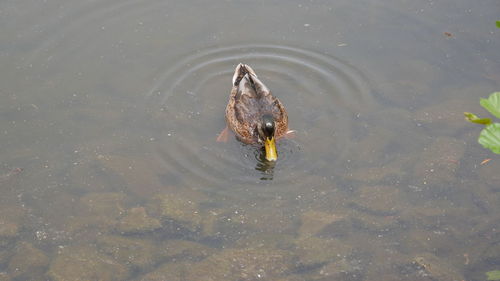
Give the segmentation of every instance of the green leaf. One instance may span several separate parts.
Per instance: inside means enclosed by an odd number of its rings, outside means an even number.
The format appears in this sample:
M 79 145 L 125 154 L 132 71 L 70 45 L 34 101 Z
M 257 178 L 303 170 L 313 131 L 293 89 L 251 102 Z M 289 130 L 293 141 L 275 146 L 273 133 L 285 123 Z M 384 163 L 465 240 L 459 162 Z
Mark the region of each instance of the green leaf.
M 489 149 L 493 152 L 497 154 L 500 154 L 500 123 L 494 123 L 486 126 L 481 132 L 479 136 L 478 141 L 484 148 L 488 148 Z
M 496 270 L 492 271 L 486 272 L 487 278 L 487 280 L 500 280 L 500 270 Z
M 500 92 L 495 92 L 490 95 L 488 99 L 481 98 L 480 102 L 481 106 L 487 110 L 496 117 L 500 119 Z
M 500 21 L 496 21 L 496 24 L 497 28 L 500 28 Z
M 474 123 L 479 124 L 487 125 L 492 123 L 491 119 L 489 118 L 480 118 L 474 114 L 469 112 L 464 112 L 464 115 L 467 121 Z

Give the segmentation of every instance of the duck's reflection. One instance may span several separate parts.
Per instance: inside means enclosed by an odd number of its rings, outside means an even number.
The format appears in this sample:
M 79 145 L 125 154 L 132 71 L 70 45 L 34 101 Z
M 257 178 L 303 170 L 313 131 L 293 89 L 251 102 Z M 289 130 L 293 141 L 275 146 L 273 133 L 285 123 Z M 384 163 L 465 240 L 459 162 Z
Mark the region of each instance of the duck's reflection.
M 277 161 L 268 161 L 266 158 L 265 151 L 262 147 L 262 149 L 258 155 L 257 158 L 258 161 L 256 166 L 255 169 L 261 172 L 261 176 L 260 180 L 273 180 L 274 173 L 274 169 L 276 162 Z

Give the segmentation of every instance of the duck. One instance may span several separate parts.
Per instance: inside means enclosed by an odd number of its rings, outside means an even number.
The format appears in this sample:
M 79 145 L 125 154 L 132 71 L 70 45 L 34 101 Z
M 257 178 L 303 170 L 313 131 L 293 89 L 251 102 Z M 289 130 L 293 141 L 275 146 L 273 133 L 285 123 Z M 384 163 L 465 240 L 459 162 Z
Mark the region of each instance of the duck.
M 225 113 L 225 117 L 227 125 L 226 129 L 220 134 L 218 140 L 223 141 L 227 140 L 227 134 L 229 129 L 233 132 L 238 140 L 246 144 L 251 144 L 264 146 L 266 161 L 277 161 L 278 155 L 276 145 L 276 140 L 291 134 L 295 131 L 288 130 L 288 116 L 285 108 L 278 98 L 274 97 L 269 89 L 258 77 L 253 69 L 246 64 L 240 63 L 236 68 L 232 80 L 232 87 Z

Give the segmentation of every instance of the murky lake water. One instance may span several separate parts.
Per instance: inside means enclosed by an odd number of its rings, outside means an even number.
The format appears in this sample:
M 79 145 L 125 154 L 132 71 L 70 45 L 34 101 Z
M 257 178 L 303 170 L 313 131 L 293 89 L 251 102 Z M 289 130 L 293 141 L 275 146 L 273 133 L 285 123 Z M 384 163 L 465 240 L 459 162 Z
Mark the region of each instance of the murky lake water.
M 463 111 L 486 115 L 477 101 L 500 89 L 500 30 L 494 26 L 500 11 L 498 1 L 148 1 L 27 1 L 0 2 L 0 280 L 423 280 L 486 280 L 485 272 L 500 269 L 500 159 L 475 142 L 481 128 L 463 121 Z M 260 149 L 231 140 L 227 144 L 214 141 L 225 125 L 224 114 L 235 66 L 241 62 L 249 64 L 287 108 L 291 129 L 298 130 L 295 138 L 278 142 L 279 161 L 272 166 L 262 161 Z

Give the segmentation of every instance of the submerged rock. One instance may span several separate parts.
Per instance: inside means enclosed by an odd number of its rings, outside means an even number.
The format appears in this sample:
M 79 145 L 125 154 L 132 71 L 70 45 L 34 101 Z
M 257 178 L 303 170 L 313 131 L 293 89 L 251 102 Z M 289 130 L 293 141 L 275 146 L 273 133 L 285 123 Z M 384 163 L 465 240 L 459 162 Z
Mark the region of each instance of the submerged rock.
M 279 208 L 275 205 L 271 205 L 269 206 L 249 206 L 232 212 L 228 218 L 232 223 L 235 226 L 241 230 L 245 230 L 249 232 L 272 233 L 292 233 L 296 228 L 298 221 L 294 214 L 283 208 Z
M 160 206 L 160 212 L 162 217 L 173 220 L 178 223 L 185 227 L 191 231 L 196 231 L 200 227 L 202 219 L 197 203 L 189 199 L 180 197 L 174 195 L 164 194 L 158 198 Z
M 442 204 L 435 201 L 428 201 L 421 205 L 417 206 L 412 206 L 404 209 L 399 216 L 401 220 L 405 221 L 409 225 L 414 225 L 418 227 L 422 227 L 428 229 L 437 228 L 441 225 L 447 214 L 449 209 L 450 209 L 454 206 L 450 206 L 450 202 L 447 204 Z
M 281 250 L 259 249 L 245 248 L 247 249 L 227 249 L 213 255 L 194 265 L 186 275 L 186 280 L 209 281 L 232 281 L 237 280 L 242 281 L 271 280 L 275 280 L 286 275 L 295 269 L 295 261 L 294 257 L 290 252 Z
M 235 243 L 235 247 L 244 248 L 257 248 L 276 249 L 289 250 L 294 248 L 296 239 L 293 235 L 285 234 L 263 233 L 258 234 L 253 234 L 245 236 L 240 239 Z
M 137 207 L 128 210 L 126 215 L 121 219 L 117 226 L 118 231 L 124 234 L 143 233 L 156 230 L 162 227 L 160 221 L 148 215 L 143 207 Z
M 17 246 L 15 250 L 15 253 L 12 257 L 9 263 L 8 268 L 10 276 L 16 279 L 33 280 L 45 280 L 43 276 L 48 266 L 49 260 L 47 256 L 40 250 L 36 248 L 31 244 L 26 242 L 23 242 Z
M 201 231 L 201 235 L 204 237 L 213 237 L 220 233 L 218 228 L 220 221 L 221 223 L 222 218 L 221 214 L 223 213 L 223 210 L 215 209 L 209 209 L 211 210 L 206 210 L 202 212 Z
M 438 137 L 420 153 L 420 156 L 414 168 L 414 176 L 417 180 L 416 185 L 427 185 L 432 187 L 449 185 L 456 182 L 456 172 L 458 168 L 465 151 L 465 143 L 457 139 L 448 137 Z
M 400 191 L 397 187 L 393 186 L 380 185 L 378 186 L 364 186 L 358 190 L 357 195 L 352 201 L 351 203 L 356 209 L 375 215 L 387 216 L 396 214 L 400 211 L 401 207 L 401 202 L 403 201 L 401 197 Z
M 451 230 L 433 230 L 433 231 L 422 229 L 416 229 L 411 231 L 407 234 L 403 243 L 407 249 L 411 252 L 422 251 L 435 251 L 443 253 L 448 253 L 453 252 L 460 243 L 460 239 L 457 239 Z
M 19 227 L 17 223 L 11 222 L 5 220 L 1 220 L 0 218 L 0 239 L 11 238 L 13 238 L 17 236 L 19 231 Z
M 416 276 L 409 277 L 409 273 L 414 271 L 411 265 L 408 264 L 412 257 L 395 249 L 382 240 L 377 243 L 373 243 L 373 241 L 366 241 L 371 245 L 367 247 L 362 246 L 363 250 L 367 248 L 370 254 L 370 262 L 366 263 L 366 267 L 363 271 L 364 280 L 376 281 L 398 281 L 402 280 L 423 281 L 430 281 L 430 280 L 415 278 Z
M 125 193 L 111 193 L 113 192 L 103 193 L 94 192 L 87 194 L 80 199 L 80 202 L 84 209 L 83 211 L 92 214 L 96 215 L 109 217 L 116 218 L 120 217 L 124 213 Z
M 187 280 L 183 277 L 189 272 L 192 266 L 192 263 L 176 262 L 174 263 L 167 263 L 161 266 L 157 269 L 152 272 L 146 274 L 137 280 L 142 281 L 182 281 Z
M 464 276 L 458 269 L 454 267 L 450 264 L 444 259 L 439 258 L 431 253 L 423 253 L 414 257 L 413 262 L 428 274 L 433 280 L 448 281 L 461 281 L 465 280 Z
M 69 280 L 76 281 L 84 281 L 97 280 L 104 281 L 125 280 L 129 276 L 129 272 L 127 268 L 110 257 L 100 253 L 94 248 L 83 246 L 76 246 L 63 249 L 55 258 L 52 262 L 49 269 L 48 274 L 53 281 L 65 281 Z
M 370 232 L 381 233 L 386 233 L 398 228 L 402 228 L 402 224 L 401 224 L 398 216 L 390 215 L 383 216 L 370 214 L 365 212 L 353 212 L 352 217 L 351 215 L 351 220 L 354 226 L 358 228 L 364 229 Z
M 192 232 L 199 232 L 202 228 L 203 218 L 200 211 L 199 205 L 205 198 L 203 195 L 201 198 L 198 192 L 193 195 L 189 194 L 172 194 L 160 194 L 155 196 L 149 207 L 153 213 L 157 213 L 162 219 L 171 221 Z
M 112 235 L 105 235 L 97 239 L 97 244 L 101 252 L 105 253 L 112 257 L 121 264 L 141 269 L 147 268 L 153 265 L 156 261 L 158 253 L 157 249 L 151 240 L 147 240 L 134 238 L 130 238 Z
M 73 238 L 81 236 L 92 236 L 97 235 L 100 233 L 108 233 L 113 231 L 118 221 L 117 219 L 104 216 L 90 215 L 82 216 L 76 217 L 70 221 L 66 227 L 66 231 L 73 236 Z
M 121 181 L 113 181 L 113 178 L 110 178 L 109 174 L 104 171 L 100 162 L 96 159 L 94 155 L 89 155 L 86 157 L 81 157 L 78 161 L 78 165 L 73 166 L 67 177 L 73 182 L 70 186 L 73 189 L 80 192 L 104 192 L 108 190 L 110 185 L 120 186 Z
M 356 229 L 355 218 L 352 217 L 352 213 L 358 214 L 358 212 L 349 211 L 347 212 L 343 212 L 343 219 L 334 222 L 330 224 L 325 226 L 320 232 L 318 232 L 316 236 L 324 238 L 345 238 L 351 236 Z
M 334 262 L 329 263 L 320 268 L 318 275 L 327 279 L 320 279 L 323 280 L 341 280 L 348 279 L 346 280 L 356 279 L 356 276 L 361 276 L 362 272 L 362 266 L 360 265 L 360 261 L 356 260 L 351 260 L 346 258 L 342 258 Z
M 322 231 L 325 227 L 335 222 L 342 220 L 343 216 L 338 214 L 334 214 L 318 211 L 311 210 L 303 213 L 301 217 L 301 225 L 299 229 L 299 235 L 302 237 L 306 237 L 313 236 L 317 234 Z
M 182 260 L 197 261 L 211 255 L 217 250 L 196 242 L 184 240 L 172 239 L 174 240 L 168 240 L 160 245 L 158 245 L 159 256 L 160 255 L 162 259 L 174 260 L 177 261 Z
M 4 205 L 0 207 L 0 240 L 7 241 L 18 236 L 22 220 L 25 214 L 25 210 L 21 207 L 16 205 Z
M 79 215 L 68 222 L 67 231 L 73 234 L 80 234 L 86 231 L 97 232 L 109 232 L 115 228 L 119 221 L 119 219 L 125 211 L 124 207 L 125 201 L 125 194 L 121 193 L 89 193 L 81 198 L 79 204 Z
M 308 266 L 318 265 L 338 260 L 348 255 L 352 252 L 352 247 L 345 243 L 340 240 L 333 238 L 325 239 L 314 237 L 307 237 L 309 238 L 300 239 L 296 241 L 296 252 L 298 256 L 300 264 L 307 267 Z
M 10 281 L 12 280 L 9 275 L 5 272 L 0 272 L 0 281 Z

